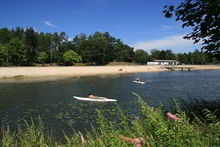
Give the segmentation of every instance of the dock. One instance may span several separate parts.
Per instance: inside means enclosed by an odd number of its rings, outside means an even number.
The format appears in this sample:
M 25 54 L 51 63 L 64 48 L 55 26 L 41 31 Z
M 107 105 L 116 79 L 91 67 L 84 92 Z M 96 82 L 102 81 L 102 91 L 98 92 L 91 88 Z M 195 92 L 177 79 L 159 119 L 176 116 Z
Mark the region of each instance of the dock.
M 184 71 L 192 71 L 190 70 L 194 68 L 194 67 L 187 65 L 165 65 L 160 67 L 163 68 L 167 69 L 171 71 L 177 70 Z

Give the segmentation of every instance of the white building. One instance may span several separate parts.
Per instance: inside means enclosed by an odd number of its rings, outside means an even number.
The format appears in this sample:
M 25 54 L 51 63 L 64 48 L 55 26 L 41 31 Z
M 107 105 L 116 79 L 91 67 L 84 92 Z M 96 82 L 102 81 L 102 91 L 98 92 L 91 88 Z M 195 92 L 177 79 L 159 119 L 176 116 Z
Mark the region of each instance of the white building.
M 147 62 L 147 65 L 177 65 L 180 63 L 176 60 L 153 60 L 155 61 Z

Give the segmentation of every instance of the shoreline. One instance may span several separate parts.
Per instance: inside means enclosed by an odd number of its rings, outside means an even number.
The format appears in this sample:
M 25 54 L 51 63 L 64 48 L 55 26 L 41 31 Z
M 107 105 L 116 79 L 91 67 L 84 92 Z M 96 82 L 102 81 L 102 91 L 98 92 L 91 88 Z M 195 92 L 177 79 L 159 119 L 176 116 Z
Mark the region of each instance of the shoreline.
M 168 69 L 162 68 L 158 65 L 157 66 L 141 65 L 119 65 L 117 66 L 70 66 L 62 67 L 64 66 L 50 67 L 0 67 L 0 82 L 18 82 L 39 81 L 46 81 L 64 79 L 70 77 L 76 77 L 76 78 L 92 76 L 107 75 L 111 75 L 126 74 L 131 73 L 152 72 L 162 72 L 169 71 Z M 218 70 L 220 69 L 220 65 L 185 65 L 192 68 L 192 70 Z

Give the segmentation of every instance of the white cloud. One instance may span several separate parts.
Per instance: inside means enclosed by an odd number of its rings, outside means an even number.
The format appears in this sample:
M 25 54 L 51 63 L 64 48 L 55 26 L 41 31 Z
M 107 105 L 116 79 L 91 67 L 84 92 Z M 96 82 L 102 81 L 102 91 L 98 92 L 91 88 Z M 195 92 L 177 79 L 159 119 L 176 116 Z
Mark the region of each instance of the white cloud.
M 36 32 L 40 33 L 41 32 L 34 27 L 33 30 Z
M 57 28 L 59 27 L 53 24 L 49 21 L 44 21 L 43 23 L 48 26 L 53 28 Z
M 73 38 L 68 38 L 68 41 L 73 41 Z
M 194 50 L 197 46 L 198 49 L 198 45 L 194 45 L 193 42 L 195 41 L 191 40 L 183 39 L 183 35 L 184 36 L 186 35 L 181 34 L 179 35 L 170 36 L 155 40 L 143 41 L 138 42 L 133 45 L 132 46 L 136 49 L 144 49 L 144 50 L 149 52 L 152 49 L 169 49 L 179 52 L 181 52 L 179 51 L 176 50 L 181 49 L 181 51 L 182 53 L 183 51 L 183 49 L 190 50 L 190 49 Z

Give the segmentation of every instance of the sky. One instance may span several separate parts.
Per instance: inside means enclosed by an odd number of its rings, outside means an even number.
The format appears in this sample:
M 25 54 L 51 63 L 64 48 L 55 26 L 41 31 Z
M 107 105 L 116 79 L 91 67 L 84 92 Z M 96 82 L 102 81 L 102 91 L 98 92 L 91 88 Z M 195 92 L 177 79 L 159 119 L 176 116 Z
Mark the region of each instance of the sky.
M 165 5 L 178 4 L 183 0 L 0 0 L 0 28 L 6 27 L 11 29 L 17 27 L 33 27 L 36 31 L 43 32 L 66 32 L 69 38 L 70 39 L 81 33 L 88 35 L 92 34 L 97 31 L 102 32 L 109 32 L 111 36 L 121 39 L 124 43 L 137 49 L 142 49 L 148 52 L 152 49 L 158 49 L 162 50 L 171 49 L 173 52 L 178 53 L 193 51 L 201 48 L 201 44 L 193 44 L 193 40 L 187 40 L 183 39 L 183 36 L 190 32 L 190 28 L 181 28 L 181 22 L 176 22 L 174 18 L 169 19 L 165 18 L 162 12 Z

